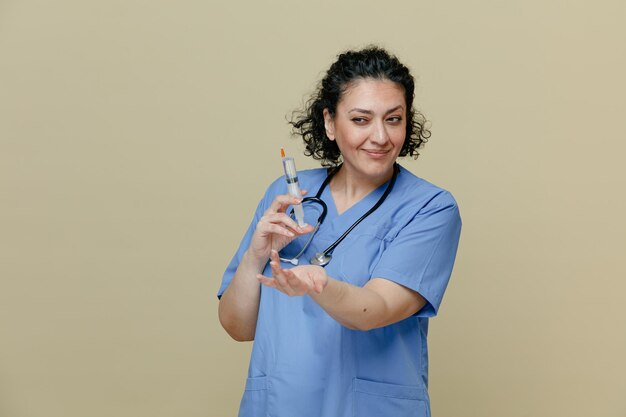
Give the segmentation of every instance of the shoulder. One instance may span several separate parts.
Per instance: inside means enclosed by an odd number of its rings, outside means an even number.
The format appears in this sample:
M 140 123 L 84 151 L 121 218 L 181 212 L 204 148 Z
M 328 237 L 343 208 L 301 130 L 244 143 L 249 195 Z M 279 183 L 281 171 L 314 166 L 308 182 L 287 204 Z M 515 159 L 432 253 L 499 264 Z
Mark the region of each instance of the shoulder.
M 395 240 L 400 236 L 423 243 L 425 239 L 438 239 L 444 236 L 448 237 L 450 242 L 458 241 L 458 237 L 462 223 L 457 202 L 450 192 L 419 177 L 402 167 L 393 189 L 389 196 L 390 203 L 383 212 L 384 218 L 379 224 L 387 228 L 385 235 L 386 239 L 406 244 L 404 239 Z
M 298 173 L 299 182 L 301 189 L 306 189 L 309 194 L 314 194 L 326 178 L 328 174 L 327 169 L 323 168 L 314 168 L 316 169 L 311 169 L 300 171 Z
M 458 205 L 452 194 L 448 191 L 428 181 L 417 176 L 405 168 L 400 166 L 400 171 L 398 175 L 396 183 L 394 186 L 400 205 L 410 207 L 414 213 L 421 212 L 428 209 L 454 208 L 458 209 Z

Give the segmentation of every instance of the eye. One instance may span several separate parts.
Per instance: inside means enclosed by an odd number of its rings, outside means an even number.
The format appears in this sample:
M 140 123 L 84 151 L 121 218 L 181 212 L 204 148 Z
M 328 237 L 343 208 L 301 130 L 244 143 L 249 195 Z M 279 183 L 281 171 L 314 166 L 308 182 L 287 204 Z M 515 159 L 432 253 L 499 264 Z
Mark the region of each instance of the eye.
M 365 124 L 367 123 L 367 119 L 363 117 L 354 117 L 351 119 L 355 124 L 360 125 Z
M 393 124 L 398 124 L 402 121 L 402 117 L 400 116 L 392 116 L 388 118 L 387 117 L 387 121 Z

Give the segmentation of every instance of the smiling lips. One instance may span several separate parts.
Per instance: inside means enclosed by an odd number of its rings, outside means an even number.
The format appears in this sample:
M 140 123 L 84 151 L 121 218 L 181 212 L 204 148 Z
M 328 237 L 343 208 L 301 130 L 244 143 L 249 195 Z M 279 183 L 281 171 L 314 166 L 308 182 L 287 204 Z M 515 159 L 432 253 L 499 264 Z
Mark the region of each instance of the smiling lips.
M 367 153 L 370 157 L 375 158 L 382 158 L 387 155 L 390 151 L 391 150 L 385 150 L 367 149 L 363 149 L 363 151 Z

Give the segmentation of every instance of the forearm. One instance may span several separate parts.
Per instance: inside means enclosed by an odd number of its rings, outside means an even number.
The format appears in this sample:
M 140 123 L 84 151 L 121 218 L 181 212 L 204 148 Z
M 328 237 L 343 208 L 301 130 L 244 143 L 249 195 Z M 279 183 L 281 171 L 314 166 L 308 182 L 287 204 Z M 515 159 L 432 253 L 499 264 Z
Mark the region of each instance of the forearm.
M 254 259 L 247 251 L 243 256 L 231 282 L 223 294 L 220 300 L 218 310 L 218 314 L 220 322 L 223 327 L 232 338 L 238 341 L 249 341 L 254 339 L 258 314 L 260 295 L 260 284 L 256 278 L 256 274 L 260 273 L 265 266 L 267 260 Z
M 368 330 L 389 324 L 390 310 L 384 298 L 377 292 L 371 289 L 364 287 L 360 287 L 340 281 L 332 278 L 328 278 L 328 282 L 321 294 L 311 293 L 309 295 L 332 317 L 344 326 L 354 330 Z
M 289 296 L 303 296 L 307 294 L 323 308 L 327 313 L 341 324 L 353 330 L 368 330 L 388 325 L 407 318 L 418 311 L 425 305 L 426 301 L 418 292 L 387 279 L 381 278 L 372 278 L 362 287 L 355 286 L 329 277 L 322 267 L 310 265 L 297 266 L 291 269 L 282 269 L 277 251 L 272 251 L 270 262 L 273 278 L 260 275 L 256 278 L 265 285 L 278 290 Z

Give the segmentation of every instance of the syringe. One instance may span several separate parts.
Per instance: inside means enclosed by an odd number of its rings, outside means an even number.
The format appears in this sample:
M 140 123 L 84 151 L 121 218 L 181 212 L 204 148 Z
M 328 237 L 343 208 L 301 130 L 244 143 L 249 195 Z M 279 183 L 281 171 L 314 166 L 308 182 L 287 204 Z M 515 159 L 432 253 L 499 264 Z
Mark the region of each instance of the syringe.
M 301 200 L 302 195 L 300 190 L 294 158 L 285 156 L 285 152 L 283 148 L 281 148 L 281 155 L 289 194 Z M 293 208 L 297 222 L 300 227 L 304 227 L 306 224 L 304 221 L 304 212 L 301 204 L 293 205 Z

